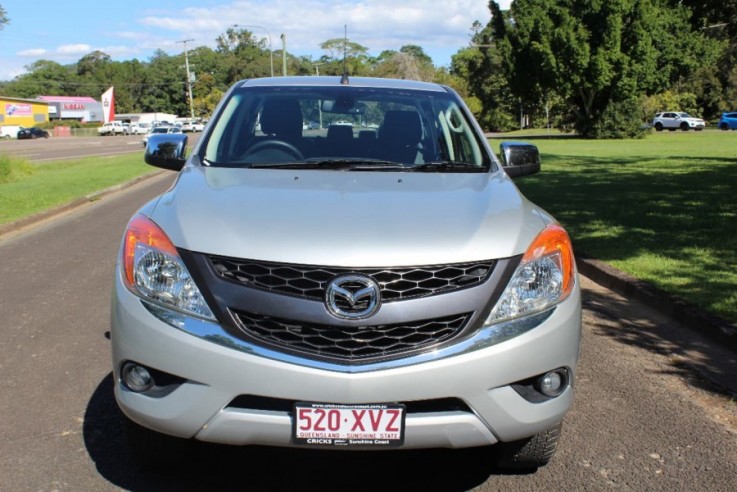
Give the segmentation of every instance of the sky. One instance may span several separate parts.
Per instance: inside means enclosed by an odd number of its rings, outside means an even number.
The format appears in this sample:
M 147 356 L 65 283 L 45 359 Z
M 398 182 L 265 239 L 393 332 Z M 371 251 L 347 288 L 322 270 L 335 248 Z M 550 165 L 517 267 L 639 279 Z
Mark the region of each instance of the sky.
M 317 59 L 325 53 L 318 46 L 327 39 L 342 38 L 346 28 L 349 40 L 367 47 L 370 55 L 377 56 L 384 50 L 399 50 L 403 45 L 420 45 L 437 66 L 448 66 L 452 55 L 469 44 L 472 24 L 477 20 L 485 25 L 489 20 L 488 0 L 268 0 L 130 0 L 0 0 L 10 21 L 0 32 L 0 80 L 10 80 L 28 71 L 24 68 L 38 60 L 51 60 L 64 65 L 76 62 L 85 55 L 99 49 L 116 61 L 133 60 L 148 61 L 157 48 L 171 55 L 182 54 L 186 43 L 188 49 L 199 46 L 215 47 L 215 39 L 235 24 L 264 39 L 275 50 L 281 50 L 283 33 L 289 54 Z M 501 9 L 507 9 L 512 0 L 500 0 Z

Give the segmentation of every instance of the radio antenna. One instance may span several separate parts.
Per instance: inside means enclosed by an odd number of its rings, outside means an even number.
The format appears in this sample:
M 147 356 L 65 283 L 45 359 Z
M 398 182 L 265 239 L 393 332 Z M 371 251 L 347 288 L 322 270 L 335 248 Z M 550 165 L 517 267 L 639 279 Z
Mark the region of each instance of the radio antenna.
M 344 47 L 343 68 L 343 72 L 340 83 L 343 85 L 347 85 L 349 82 L 347 68 L 347 25 L 344 25 Z

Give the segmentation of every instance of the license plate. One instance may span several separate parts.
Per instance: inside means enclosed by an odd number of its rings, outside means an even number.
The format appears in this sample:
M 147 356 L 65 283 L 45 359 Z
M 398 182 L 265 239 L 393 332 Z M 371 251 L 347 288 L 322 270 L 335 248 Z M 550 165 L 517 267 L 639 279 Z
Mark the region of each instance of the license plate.
M 382 447 L 403 445 L 404 440 L 405 406 L 397 404 L 342 405 L 336 404 L 306 403 L 302 402 L 294 404 L 294 413 L 292 439 L 295 444 L 311 446 Z

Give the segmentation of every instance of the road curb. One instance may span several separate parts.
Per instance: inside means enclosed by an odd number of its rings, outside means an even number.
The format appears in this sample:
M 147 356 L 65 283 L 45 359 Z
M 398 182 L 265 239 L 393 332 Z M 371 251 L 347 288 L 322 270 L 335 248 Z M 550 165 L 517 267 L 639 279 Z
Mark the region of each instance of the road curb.
M 583 275 L 595 282 L 627 298 L 637 300 L 672 318 L 692 330 L 705 335 L 719 343 L 725 344 L 733 350 L 737 350 L 737 326 L 718 316 L 709 313 L 678 296 L 666 292 L 648 282 L 637 279 L 626 273 L 618 270 L 603 262 L 581 252 L 576 252 L 578 271 Z
M 0 225 L 0 236 L 13 231 L 32 225 L 61 214 L 72 210 L 81 206 L 98 200 L 105 196 L 122 190 L 135 185 L 143 181 L 164 173 L 165 171 L 158 170 L 133 179 L 121 184 L 112 186 L 103 190 L 96 192 L 90 194 L 63 205 L 4 224 Z

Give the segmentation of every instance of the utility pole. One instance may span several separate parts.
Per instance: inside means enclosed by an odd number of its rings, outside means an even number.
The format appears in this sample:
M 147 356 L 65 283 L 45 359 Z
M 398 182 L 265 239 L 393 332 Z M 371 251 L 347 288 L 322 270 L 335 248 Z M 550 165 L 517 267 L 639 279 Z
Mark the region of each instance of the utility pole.
M 184 47 L 185 61 L 186 77 L 188 98 L 190 111 L 190 117 L 194 120 L 193 100 L 192 93 L 192 78 L 189 67 L 188 56 L 187 43 L 195 40 L 193 39 L 185 39 L 187 40 L 177 41 L 177 43 L 183 43 Z
M 287 63 L 286 56 L 287 58 L 286 42 L 286 38 L 285 34 L 281 34 L 282 46 L 282 52 L 283 50 L 282 56 L 282 60 L 283 76 L 287 76 Z

